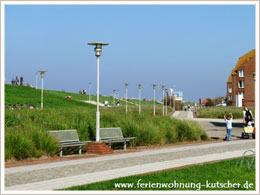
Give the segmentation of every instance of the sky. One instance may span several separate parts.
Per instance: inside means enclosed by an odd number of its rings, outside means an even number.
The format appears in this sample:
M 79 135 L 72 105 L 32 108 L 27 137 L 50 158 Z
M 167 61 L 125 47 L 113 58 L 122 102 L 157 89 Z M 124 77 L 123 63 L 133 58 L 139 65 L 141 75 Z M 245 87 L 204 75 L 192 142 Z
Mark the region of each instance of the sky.
M 98 41 L 110 43 L 104 47 L 100 59 L 100 95 L 109 95 L 117 88 L 121 97 L 125 94 L 124 82 L 129 83 L 128 97 L 138 97 L 138 83 L 142 83 L 142 98 L 153 99 L 153 89 L 152 84 L 157 84 L 156 93 L 156 99 L 160 100 L 162 96 L 161 84 L 182 92 L 185 101 L 198 102 L 199 98 L 213 98 L 226 95 L 226 83 L 230 73 L 240 56 L 255 48 L 255 5 L 250 5 L 5 5 L 5 83 L 10 84 L 13 78 L 23 76 L 25 81 L 35 85 L 36 71 L 41 70 L 47 70 L 44 80 L 44 88 L 52 90 L 64 90 L 70 92 L 77 92 L 81 89 L 88 89 L 88 83 L 92 81 L 91 94 L 96 94 L 96 59 L 93 46 L 90 46 L 86 43 Z

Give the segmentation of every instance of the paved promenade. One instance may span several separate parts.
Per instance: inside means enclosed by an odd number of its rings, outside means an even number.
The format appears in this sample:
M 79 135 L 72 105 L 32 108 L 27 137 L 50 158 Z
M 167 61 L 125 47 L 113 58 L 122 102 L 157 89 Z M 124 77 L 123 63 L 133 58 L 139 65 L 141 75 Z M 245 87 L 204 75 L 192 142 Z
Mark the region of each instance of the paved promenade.
M 222 139 L 225 137 L 226 133 L 226 124 L 224 120 L 225 119 L 220 119 L 200 118 L 193 118 L 193 113 L 190 111 L 176 111 L 172 116 L 173 118 L 189 120 L 193 120 L 199 123 L 200 126 L 206 131 L 207 135 L 211 138 L 218 139 Z M 239 139 L 241 138 L 241 134 L 243 131 L 243 123 L 242 119 L 233 119 L 232 122 L 232 138 L 234 139 L 238 138 Z
M 237 141 L 225 142 L 220 142 L 206 143 L 197 145 L 173 146 L 160 149 L 147 150 L 136 152 L 108 155 L 74 160 L 70 160 L 48 163 L 14 167 L 5 169 L 5 190 L 11 191 L 30 190 L 52 190 L 70 187 L 72 186 L 85 184 L 138 174 L 148 173 L 153 171 L 157 171 L 201 163 L 238 157 L 242 156 L 243 152 L 250 149 L 255 150 L 255 140 L 235 140 Z

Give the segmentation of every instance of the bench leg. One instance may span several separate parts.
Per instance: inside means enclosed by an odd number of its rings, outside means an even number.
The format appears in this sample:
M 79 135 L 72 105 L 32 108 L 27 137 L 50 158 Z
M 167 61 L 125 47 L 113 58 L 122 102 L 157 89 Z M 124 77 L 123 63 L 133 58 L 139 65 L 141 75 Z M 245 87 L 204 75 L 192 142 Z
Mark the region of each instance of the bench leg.
M 124 150 L 126 150 L 126 140 L 124 143 Z
M 80 145 L 79 154 L 80 156 L 82 153 L 82 147 Z
M 59 156 L 62 157 L 62 154 L 63 152 L 61 147 L 60 151 Z

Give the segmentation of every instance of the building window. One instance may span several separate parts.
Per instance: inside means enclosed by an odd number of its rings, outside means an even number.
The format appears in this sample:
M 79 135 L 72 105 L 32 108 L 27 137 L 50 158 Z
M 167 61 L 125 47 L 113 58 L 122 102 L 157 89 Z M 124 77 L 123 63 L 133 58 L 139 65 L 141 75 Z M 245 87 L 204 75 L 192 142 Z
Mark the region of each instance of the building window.
M 244 92 L 239 92 L 239 95 L 243 96 L 242 97 L 243 100 L 244 98 Z
M 244 81 L 242 80 L 243 81 L 239 81 L 238 84 L 238 88 L 244 88 Z
M 244 77 L 244 70 L 239 70 L 239 77 Z
M 231 93 L 232 93 L 232 88 L 230 88 L 232 87 L 228 88 L 228 92 Z

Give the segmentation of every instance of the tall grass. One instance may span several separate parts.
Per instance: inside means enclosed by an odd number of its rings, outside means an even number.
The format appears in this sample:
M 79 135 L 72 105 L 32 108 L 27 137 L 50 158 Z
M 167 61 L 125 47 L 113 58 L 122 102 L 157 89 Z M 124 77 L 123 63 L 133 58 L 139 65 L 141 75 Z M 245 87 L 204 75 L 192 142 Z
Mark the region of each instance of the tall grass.
M 201 108 L 197 109 L 196 113 L 198 118 L 223 118 L 225 114 L 232 113 L 233 113 L 233 117 L 236 119 L 241 118 L 243 118 L 243 108 L 239 107 L 232 107 L 226 106 L 228 107 L 209 107 Z M 255 110 L 254 108 L 250 108 L 248 109 L 252 110 L 254 116 Z
M 12 110 L 6 109 L 5 122 L 5 150 L 6 152 L 5 159 L 9 159 L 13 158 L 20 159 L 31 157 L 39 157 L 43 155 L 53 155 L 57 150 L 57 142 L 47 135 L 47 130 L 54 130 L 77 129 L 80 140 L 95 140 L 95 110 L 91 109 L 77 108 L 47 108 L 43 110 L 31 110 L 27 109 L 21 110 Z M 180 142 L 184 141 L 201 140 L 207 139 L 207 136 L 203 130 L 194 122 L 183 121 L 157 115 L 154 117 L 148 108 L 144 108 L 141 115 L 138 114 L 138 110 L 134 107 L 130 107 L 126 115 L 124 108 L 105 108 L 101 109 L 101 127 L 121 127 L 124 137 L 135 137 L 137 138 L 130 143 L 134 146 L 157 144 L 163 144 Z
M 77 129 L 80 140 L 95 140 L 96 122 L 96 106 L 77 101 L 83 96 L 76 93 L 74 100 L 68 100 L 65 98 L 66 92 L 49 91 L 47 90 L 44 97 L 44 110 L 37 109 L 33 110 L 26 108 L 14 110 L 5 109 L 5 159 L 22 159 L 34 157 L 40 157 L 43 155 L 54 155 L 58 149 L 58 144 L 56 140 L 48 135 L 47 130 L 56 130 Z M 137 137 L 130 143 L 134 146 L 157 144 L 163 144 L 180 142 L 184 141 L 203 140 L 207 139 L 207 135 L 196 123 L 192 122 L 182 121 L 162 116 L 162 107 L 157 105 L 156 110 L 156 116 L 153 116 L 153 105 L 142 105 L 142 113 L 139 115 L 137 106 L 129 106 L 127 115 L 124 107 L 100 108 L 101 114 L 100 127 L 121 127 L 124 137 Z M 38 90 L 27 87 L 6 85 L 5 104 L 24 103 L 30 103 L 39 106 L 40 92 Z M 169 107 L 169 112 L 172 110 Z

